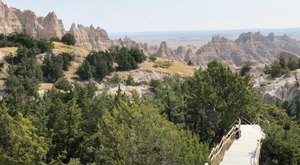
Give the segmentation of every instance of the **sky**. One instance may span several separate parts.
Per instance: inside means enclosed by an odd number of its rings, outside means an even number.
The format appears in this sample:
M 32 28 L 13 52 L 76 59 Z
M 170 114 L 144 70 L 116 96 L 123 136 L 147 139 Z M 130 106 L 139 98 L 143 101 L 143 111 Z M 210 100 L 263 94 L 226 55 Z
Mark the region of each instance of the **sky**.
M 158 31 L 175 31 L 198 30 L 219 30 L 269 28 L 293 28 L 300 27 L 300 0 L 1 0 L 9 6 L 18 8 L 22 10 L 29 9 L 33 11 L 39 16 L 46 16 L 49 11 L 54 11 L 60 19 L 62 19 L 67 30 L 73 22 L 87 26 L 91 25 L 98 26 L 105 29 L 109 32 L 135 32 Z

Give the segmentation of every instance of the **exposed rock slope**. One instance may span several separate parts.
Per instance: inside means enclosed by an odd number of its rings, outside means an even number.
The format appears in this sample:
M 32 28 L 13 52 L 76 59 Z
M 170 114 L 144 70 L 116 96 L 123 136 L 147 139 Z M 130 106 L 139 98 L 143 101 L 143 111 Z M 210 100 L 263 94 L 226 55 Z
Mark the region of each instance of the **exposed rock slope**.
M 62 20 L 58 19 L 58 18 L 54 12 L 50 12 L 46 17 L 39 17 L 33 12 L 29 10 L 22 11 L 18 9 L 14 8 L 10 8 L 5 4 L 0 1 L 0 33 L 9 34 L 15 32 L 21 33 L 25 33 L 36 38 L 50 38 L 54 37 L 61 38 L 66 32 Z M 74 23 L 71 28 L 68 32 L 74 35 L 76 39 L 76 46 L 91 50 L 93 49 L 100 50 L 104 50 L 112 46 L 113 42 L 109 38 L 106 31 L 100 28 L 94 28 L 93 26 L 87 27 L 80 25 L 76 26 Z
M 82 25 L 78 25 L 72 24 L 69 33 L 73 34 L 76 40 L 76 46 L 91 50 L 93 49 L 100 50 L 104 50 L 110 47 L 113 43 L 109 38 L 107 32 L 99 27 L 95 28 L 91 25 L 90 27 L 86 27 Z
M 234 41 L 218 36 L 213 37 L 211 41 L 207 44 L 201 47 L 196 53 L 196 63 L 200 65 L 206 65 L 210 61 L 214 59 L 219 59 L 225 64 L 232 66 L 239 66 L 242 61 L 251 61 L 253 64 L 258 66 L 271 63 L 278 55 L 282 51 L 290 52 L 295 54 L 300 55 L 300 44 L 296 40 L 292 39 L 285 35 L 281 36 L 276 36 L 272 33 L 267 36 L 262 36 L 259 32 L 255 33 L 250 32 L 248 33 L 242 33 L 238 39 Z
M 174 58 L 174 53 L 167 45 L 166 41 L 162 42 L 161 43 L 158 50 L 154 55 L 158 57 L 170 59 L 174 59 L 175 57 Z
M 261 93 L 265 99 L 275 103 L 278 102 L 288 101 L 292 101 L 294 97 L 298 95 L 300 91 L 299 82 L 298 83 L 300 76 L 300 69 L 297 70 L 292 72 L 288 75 L 273 79 L 266 75 L 262 75 L 256 78 L 255 81 L 254 87 L 258 89 Z
M 36 38 L 42 38 L 61 37 L 65 32 L 64 26 L 61 20 L 57 18 L 57 17 L 54 12 L 49 13 L 46 17 L 37 17 L 34 12 L 33 12 L 29 10 L 22 11 L 14 8 L 9 8 L 7 5 L 3 4 L 0 0 L 0 33 L 8 34 L 10 33 L 17 32 L 21 33 L 22 32 L 32 36 Z
M 213 37 L 210 42 L 200 48 L 194 53 L 193 50 L 187 47 L 180 46 L 176 49 L 172 50 L 168 47 L 166 42 L 162 42 L 158 51 L 154 54 L 159 57 L 178 60 L 187 62 L 190 61 L 197 65 L 206 66 L 206 64 L 215 59 L 217 59 L 221 61 L 225 64 L 232 67 L 239 67 L 242 61 L 249 61 L 258 66 L 262 66 L 266 64 L 270 64 L 282 51 L 289 52 L 294 53 L 292 54 L 300 55 L 300 43 L 294 39 L 292 39 L 286 35 L 281 36 L 277 36 L 271 33 L 267 36 L 263 36 L 258 32 L 254 33 L 250 32 L 248 33 L 242 33 L 239 38 L 234 41 L 218 35 Z
M 148 44 L 146 43 L 139 43 L 126 36 L 123 39 L 121 38 L 117 40 L 114 41 L 114 45 L 117 46 L 130 47 L 128 48 L 133 47 L 135 47 L 140 49 L 144 51 L 144 53 L 149 54 L 151 50 L 148 46 Z

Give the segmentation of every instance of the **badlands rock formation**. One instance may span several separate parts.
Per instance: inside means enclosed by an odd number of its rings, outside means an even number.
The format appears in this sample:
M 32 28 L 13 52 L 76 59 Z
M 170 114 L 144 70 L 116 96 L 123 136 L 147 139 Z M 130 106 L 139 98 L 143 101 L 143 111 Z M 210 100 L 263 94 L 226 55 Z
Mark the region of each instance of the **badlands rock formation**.
M 196 60 L 195 59 L 195 55 L 190 47 L 186 52 L 184 57 L 184 61 L 187 62 L 191 61 L 192 62 L 194 63 Z
M 25 33 L 35 38 L 41 39 L 42 38 L 50 38 L 54 37 L 61 38 L 66 32 L 62 20 L 58 19 L 54 12 L 50 12 L 46 17 L 37 17 L 35 13 L 29 10 L 22 11 L 18 9 L 13 8 L 9 8 L 6 4 L 4 4 L 0 0 L 0 33 L 9 34 L 15 32 L 21 33 Z M 109 38 L 105 30 L 100 28 L 94 28 L 93 26 L 87 27 L 80 25 L 76 26 L 74 23 L 69 31 L 69 32 L 75 36 L 76 40 L 76 46 L 77 46 L 91 50 L 93 49 L 100 50 L 104 50 L 112 46 L 113 42 Z
M 34 12 L 30 11 L 31 10 L 21 11 L 19 10 L 14 8 L 10 8 L 6 5 L 1 2 L 3 1 L 0 1 L 0 33 L 8 34 L 10 33 L 17 32 L 21 33 L 22 32 L 32 36 L 36 38 L 46 38 L 57 37 L 61 37 L 65 34 L 64 26 L 61 20 L 57 18 L 57 17 L 54 12 L 49 13 L 46 17 L 37 17 Z
M 187 51 L 185 47 L 183 46 L 178 46 L 177 49 L 174 50 L 174 59 L 183 59 Z
M 174 57 L 174 53 L 167 45 L 166 41 L 165 41 L 161 42 L 161 43 L 158 50 L 154 55 L 155 56 L 163 58 L 172 59 L 176 58 Z
M 300 69 L 297 70 L 292 72 L 288 75 L 285 75 L 281 77 L 277 78 L 274 79 L 269 76 L 263 74 L 255 79 L 254 87 L 258 89 L 260 91 L 266 101 L 267 100 L 276 103 L 276 102 L 291 101 L 299 94 L 300 90 L 299 82 L 300 78 Z
M 214 59 L 220 60 L 225 64 L 231 66 L 240 66 L 242 61 L 248 61 L 252 62 L 255 66 L 262 66 L 270 63 L 277 58 L 280 52 L 284 51 L 293 53 L 300 56 L 300 44 L 296 40 L 292 39 L 285 35 L 281 36 L 276 36 L 272 33 L 267 36 L 262 36 L 259 32 L 255 33 L 250 32 L 248 33 L 242 33 L 237 40 L 233 41 L 223 37 L 217 36 L 213 37 L 211 41 L 207 44 L 201 47 L 196 53 L 196 64 L 202 65 L 206 65 L 210 61 Z
M 263 36 L 258 32 L 254 33 L 250 32 L 248 33 L 242 33 L 239 38 L 234 41 L 218 35 L 213 37 L 210 42 L 203 46 L 194 53 L 193 50 L 188 47 L 181 46 L 174 50 L 172 50 L 168 47 L 166 42 L 162 42 L 158 51 L 154 54 L 159 57 L 178 60 L 187 62 L 191 60 L 194 64 L 199 65 L 206 66 L 206 64 L 215 59 L 222 61 L 225 64 L 234 68 L 239 67 L 243 61 L 249 61 L 253 63 L 253 65 L 262 67 L 266 64 L 270 64 L 273 60 L 277 58 L 279 54 L 283 51 L 292 53 L 300 56 L 300 43 L 294 39 L 292 39 L 285 35 L 281 36 L 277 36 L 271 33 L 267 36 Z
M 90 27 L 86 27 L 82 25 L 77 25 L 77 26 L 73 23 L 70 29 L 69 33 L 73 34 L 76 40 L 76 46 L 91 50 L 93 49 L 100 50 L 105 50 L 110 47 L 111 47 L 113 43 L 109 38 L 107 32 L 99 27 L 95 28 L 91 25 Z
M 130 47 L 128 48 L 132 47 L 136 47 L 144 51 L 144 53 L 148 54 L 150 50 L 150 48 L 149 48 L 147 43 L 139 43 L 126 36 L 122 39 L 121 37 L 119 40 L 115 40 L 114 43 L 115 47 L 116 46 Z

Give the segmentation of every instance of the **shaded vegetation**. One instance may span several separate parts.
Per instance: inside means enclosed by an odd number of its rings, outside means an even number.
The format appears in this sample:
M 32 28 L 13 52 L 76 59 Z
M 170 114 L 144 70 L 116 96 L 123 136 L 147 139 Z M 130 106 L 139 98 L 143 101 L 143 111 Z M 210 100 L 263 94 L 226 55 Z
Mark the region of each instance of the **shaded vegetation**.
M 120 88 L 115 96 L 96 95 L 97 87 L 94 83 L 89 82 L 84 85 L 72 84 L 64 77 L 63 72 L 68 70 L 73 57 L 68 54 L 53 55 L 49 52 L 41 63 L 37 59 L 36 42 L 21 35 L 21 39 L 16 39 L 15 44 L 19 44 L 16 56 L 9 55 L 4 58 L 10 65 L 6 82 L 7 95 L 0 100 L 0 162 L 4 164 L 176 164 L 203 164 L 207 162 L 209 151 L 229 130 L 237 117 L 243 117 L 251 121 L 260 113 L 270 122 L 260 123 L 266 135 L 262 145 L 261 154 L 261 164 L 300 164 L 300 100 L 297 96 L 292 103 L 286 102 L 279 107 L 265 103 L 253 88 L 248 74 L 249 66 L 245 66 L 243 73 L 235 73 L 217 61 L 210 62 L 205 70 L 201 69 L 197 70 L 194 75 L 186 78 L 178 77 L 166 77 L 162 80 L 151 80 L 149 84 L 155 94 L 153 98 L 141 97 L 134 90 L 131 97 L 123 95 Z M 115 70 L 129 70 L 137 68 L 139 64 L 146 59 L 142 51 L 135 48 L 120 48 L 116 47 L 109 51 L 91 51 L 77 71 L 81 79 L 87 80 L 93 78 L 101 80 Z M 267 69 L 272 76 L 283 74 L 285 69 L 292 70 L 292 62 L 288 63 L 282 58 Z M 44 81 L 54 83 L 54 88 L 44 93 L 42 97 L 37 95 L 39 83 Z M 128 76 L 125 80 L 126 85 L 135 85 L 133 76 Z M 114 75 L 110 83 L 118 83 L 122 80 L 118 75 Z M 118 63 L 115 69 L 113 62 Z M 162 63 L 163 68 L 167 64 Z
M 12 33 L 8 35 L 0 34 L 0 47 L 15 47 L 22 46 L 32 50 L 35 54 L 37 54 L 51 51 L 51 50 L 53 47 L 53 45 L 51 41 L 47 40 L 37 40 L 32 37 L 22 33 Z
M 73 37 L 75 36 L 69 33 L 67 33 L 61 38 L 61 42 L 62 42 L 67 45 L 75 45 L 76 41 L 75 37 Z
M 297 57 L 292 58 L 291 56 L 287 57 L 285 57 L 283 56 L 287 53 L 281 53 L 280 58 L 276 60 L 270 65 L 266 65 L 264 69 L 264 73 L 269 75 L 274 78 L 277 77 L 279 77 L 288 73 L 290 72 L 288 71 L 292 71 L 300 68 L 300 59 Z
M 146 58 L 146 57 L 142 51 L 137 48 L 115 47 L 113 47 L 109 52 L 107 51 L 99 51 L 97 52 L 93 51 L 87 56 L 85 60 L 79 68 L 78 67 L 77 73 L 81 79 L 86 80 L 88 80 L 92 78 L 98 79 L 99 81 L 103 80 L 104 77 L 108 75 L 115 70 L 114 65 L 113 67 L 113 62 L 116 62 L 118 66 L 117 65 L 116 70 L 122 71 L 126 71 L 138 68 L 138 64 L 143 62 Z

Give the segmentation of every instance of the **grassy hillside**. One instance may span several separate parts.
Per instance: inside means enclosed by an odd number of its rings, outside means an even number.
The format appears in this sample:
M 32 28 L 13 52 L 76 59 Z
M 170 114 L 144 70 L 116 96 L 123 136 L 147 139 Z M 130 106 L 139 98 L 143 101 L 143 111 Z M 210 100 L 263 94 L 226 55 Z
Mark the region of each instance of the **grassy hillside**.
M 58 42 L 53 42 L 54 46 L 53 52 L 56 54 L 59 53 L 66 52 L 68 53 L 72 53 L 80 57 L 84 57 L 88 55 L 89 52 L 90 51 L 82 48 L 66 45 L 62 43 Z
M 146 71 L 153 71 L 165 73 L 170 74 L 177 74 L 181 76 L 189 76 L 193 75 L 194 71 L 195 71 L 196 67 L 185 65 L 187 64 L 177 61 L 172 61 L 164 59 L 158 58 L 156 58 L 158 59 L 154 62 L 148 60 L 139 65 L 139 69 L 137 70 Z M 75 59 L 71 64 L 69 70 L 65 72 L 65 77 L 71 81 L 77 81 L 78 76 L 75 74 L 77 69 L 83 61 L 90 51 L 82 48 L 71 46 L 69 46 L 59 42 L 53 42 L 54 46 L 55 47 L 51 50 L 56 54 L 63 53 L 63 52 L 67 52 L 72 54 L 75 55 Z M 0 48 L 0 59 L 3 59 L 4 56 L 10 53 L 15 54 L 17 49 L 16 47 L 6 47 L 4 48 Z M 47 83 L 43 83 L 39 86 L 41 90 L 46 90 L 51 88 L 52 84 Z M 158 63 L 165 63 L 163 62 L 167 62 L 171 64 L 170 67 L 165 68 L 159 67 L 153 67 Z M 117 72 L 117 75 L 118 73 L 120 77 L 125 77 L 129 75 L 131 73 L 126 71 L 127 72 Z M 2 74 L 2 79 L 0 83 L 3 87 L 5 76 L 6 74 Z M 6 69 L 2 71 L 4 73 L 7 68 L 6 66 Z
M 155 71 L 160 72 L 171 74 L 178 74 L 182 76 L 189 76 L 193 75 L 194 71 L 195 71 L 196 67 L 185 65 L 187 64 L 177 61 L 172 61 L 164 59 L 158 58 L 155 62 L 147 61 L 146 61 L 139 65 L 139 70 L 151 71 Z M 69 46 L 62 43 L 56 42 L 54 42 L 54 47 L 53 51 L 54 53 L 58 53 L 67 52 L 75 54 L 75 62 L 73 62 L 68 72 L 65 73 L 66 77 L 69 79 L 76 77 L 75 73 L 81 62 L 83 61 L 84 57 L 88 55 L 89 51 L 85 49 L 72 46 Z M 169 68 L 153 67 L 154 66 L 156 62 L 166 62 L 164 61 L 169 61 L 171 62 L 171 66 Z M 125 77 L 130 73 L 128 72 L 117 72 L 121 77 Z

